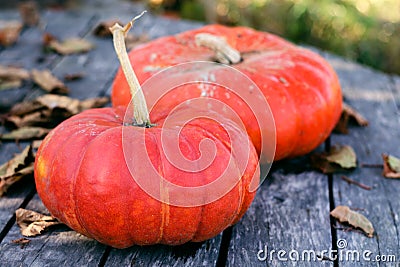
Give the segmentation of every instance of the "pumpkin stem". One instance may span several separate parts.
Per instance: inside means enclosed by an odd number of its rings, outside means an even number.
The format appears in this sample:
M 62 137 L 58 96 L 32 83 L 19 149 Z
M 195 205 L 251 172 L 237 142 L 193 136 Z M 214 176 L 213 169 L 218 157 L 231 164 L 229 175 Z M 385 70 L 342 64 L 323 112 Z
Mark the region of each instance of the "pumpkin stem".
M 113 35 L 114 48 L 119 60 L 124 74 L 128 83 L 132 97 L 134 108 L 134 115 L 135 125 L 147 127 L 151 127 L 151 124 L 145 98 L 139 82 L 130 62 L 127 52 L 125 44 L 125 37 L 128 32 L 131 28 L 136 20 L 140 18 L 146 11 L 143 11 L 141 14 L 135 17 L 127 24 L 123 27 L 117 23 L 109 28 Z
M 224 64 L 235 64 L 241 62 L 241 57 L 240 52 L 229 45 L 224 38 L 220 37 L 207 33 L 200 33 L 195 36 L 196 45 L 200 46 L 204 46 L 209 48 L 215 51 L 215 56 L 217 61 Z

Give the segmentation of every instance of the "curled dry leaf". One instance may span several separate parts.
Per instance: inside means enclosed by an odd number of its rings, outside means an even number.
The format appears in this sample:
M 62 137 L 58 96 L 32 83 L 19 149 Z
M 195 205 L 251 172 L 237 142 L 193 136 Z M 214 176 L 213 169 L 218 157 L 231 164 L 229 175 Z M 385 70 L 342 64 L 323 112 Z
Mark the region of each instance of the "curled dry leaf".
M 348 124 L 352 121 L 353 121 L 359 126 L 364 126 L 362 127 L 368 126 L 369 122 L 358 112 L 347 104 L 343 103 L 343 108 L 342 113 L 340 119 L 335 128 L 335 131 L 344 134 L 348 134 Z
M 331 216 L 332 216 L 337 219 L 342 223 L 347 223 L 356 228 L 360 228 L 362 230 L 366 233 L 368 237 L 373 237 L 374 231 L 373 225 L 372 224 L 366 217 L 359 213 L 350 209 L 348 206 L 338 206 L 333 210 L 330 212 Z
M 94 34 L 95 35 L 99 37 L 111 37 L 112 35 L 111 31 L 108 29 L 110 28 L 115 24 L 117 23 L 121 25 L 123 24 L 120 21 L 116 20 L 106 20 L 108 21 L 103 21 L 98 24 L 95 28 L 93 32 Z
M 31 145 L 32 147 L 32 151 L 34 155 L 35 158 L 36 156 L 37 151 L 42 143 L 43 140 L 34 140 Z
M 79 112 L 83 111 L 84 110 L 92 108 L 101 107 L 108 103 L 109 100 L 108 97 L 96 97 L 98 98 L 93 98 L 81 101 L 79 107 Z
M 10 66 L 6 66 L 0 65 L 0 90 L 2 90 L 21 87 L 23 80 L 27 80 L 31 77 L 28 71 L 24 69 Z
M 48 48 L 51 42 L 56 41 L 57 41 L 57 38 L 51 34 L 47 32 L 45 32 L 42 37 L 43 41 L 43 46 L 46 48 Z
M 20 229 L 23 236 L 29 237 L 38 235 L 42 233 L 46 229 L 51 226 L 56 225 L 62 224 L 55 218 L 51 216 L 41 214 L 37 212 L 20 208 L 16 212 L 16 221 Z
M 20 128 L 7 133 L 1 134 L 0 137 L 1 140 L 23 140 L 40 139 L 45 137 L 50 131 L 50 129 L 48 129 L 40 127 L 32 127 L 26 126 L 28 127 L 22 127 Z
M 46 94 L 39 97 L 32 101 L 19 103 L 12 108 L 5 118 L 6 122 L 16 127 L 39 126 L 50 128 L 54 127 L 64 120 L 84 110 L 91 108 L 95 108 L 103 106 L 110 100 L 106 97 L 93 98 L 81 101 L 65 96 L 50 94 Z
M 40 20 L 40 16 L 37 3 L 34 1 L 26 1 L 28 2 L 23 2 L 19 4 L 19 12 L 22 19 L 24 25 L 31 26 L 35 26 L 39 24 Z
M 32 78 L 34 82 L 47 92 L 52 93 L 67 94 L 69 91 L 65 84 L 52 75 L 51 71 L 46 69 L 41 71 L 33 68 L 32 73 Z
M 18 88 L 22 86 L 22 81 L 20 80 L 1 80 L 0 78 L 0 91 L 5 90 L 11 89 L 14 88 Z
M 30 243 L 31 240 L 26 238 L 18 238 L 20 239 L 16 239 L 11 241 L 12 243 L 20 245 L 21 248 L 23 248 Z
M 24 177 L 33 174 L 33 168 L 34 156 L 32 150 L 32 148 L 29 144 L 23 151 L 7 162 L 0 166 L 0 196 L 3 196 L 7 191 L 9 187 Z
M 383 162 L 384 160 L 383 169 L 383 176 L 387 178 L 400 179 L 400 159 L 391 155 L 386 154 L 382 154 Z
M 85 73 L 81 72 L 76 72 L 78 73 L 73 73 L 64 75 L 64 80 L 67 81 L 72 81 L 82 79 L 85 75 Z
M 17 21 L 6 21 L 0 20 L 0 45 L 5 46 L 9 46 L 13 44 L 18 40 L 22 27 L 23 26 L 21 22 Z
M 140 44 L 144 43 L 148 41 L 149 41 L 149 37 L 147 35 L 143 34 L 144 35 L 135 36 L 137 35 L 127 35 L 125 39 L 126 46 L 127 50 L 130 50 L 134 48 Z
M 41 110 L 43 111 L 32 112 L 34 113 L 29 113 L 26 115 L 22 117 L 16 116 L 10 116 L 6 117 L 6 122 L 11 123 L 18 128 L 20 128 L 28 126 L 34 126 L 49 125 L 49 121 L 48 120 L 50 111 L 48 110 Z
M 8 66 L 0 65 L 0 79 L 3 80 L 28 80 L 30 77 L 29 71 L 25 70 L 26 69 L 10 66 Z
M 54 38 L 56 37 L 46 34 L 43 36 L 45 46 L 46 46 L 51 49 L 58 53 L 63 55 L 67 55 L 87 52 L 93 49 L 94 45 L 88 41 L 85 40 L 80 38 L 75 37 L 69 38 L 61 42 Z
M 357 167 L 357 159 L 356 154 L 352 147 L 347 145 L 342 146 L 334 146 L 329 153 L 316 153 L 311 156 L 311 163 L 313 167 L 320 170 L 324 173 L 333 173 L 351 169 Z

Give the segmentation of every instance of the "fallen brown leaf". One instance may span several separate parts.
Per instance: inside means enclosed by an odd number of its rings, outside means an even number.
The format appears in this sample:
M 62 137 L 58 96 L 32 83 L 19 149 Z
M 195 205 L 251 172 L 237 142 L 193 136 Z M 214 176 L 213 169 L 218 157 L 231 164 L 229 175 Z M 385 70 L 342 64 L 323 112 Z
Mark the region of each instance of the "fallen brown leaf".
M 7 191 L 9 187 L 18 181 L 22 178 L 28 175 L 33 174 L 33 167 L 34 157 L 32 152 L 32 148 L 29 144 L 23 151 L 7 162 L 0 166 L 0 196 L 3 196 Z
M 35 157 L 36 157 L 36 155 L 37 151 L 42 143 L 43 140 L 34 140 L 31 145 L 32 146 L 32 150 Z
M 51 34 L 47 32 L 45 32 L 42 37 L 43 41 L 43 46 L 47 48 L 48 48 L 51 42 L 56 41 L 57 41 L 57 38 Z
M 24 69 L 15 67 L 9 66 L 0 65 L 0 90 L 4 90 L 12 88 L 17 88 L 22 86 L 22 84 L 23 80 L 27 80 L 31 77 L 28 71 Z
M 94 34 L 95 35 L 99 37 L 111 37 L 112 35 L 111 31 L 108 29 L 111 27 L 116 23 L 117 23 L 121 25 L 123 24 L 120 21 L 116 20 L 106 20 L 108 21 L 103 21 L 98 24 L 95 28 L 93 32 Z
M 17 21 L 6 21 L 0 20 L 0 45 L 7 46 L 9 46 L 13 44 L 18 40 L 22 27 L 23 26 L 21 22 Z
M 15 127 L 19 128 L 29 126 L 44 126 L 49 125 L 49 120 L 47 119 L 51 116 L 48 114 L 52 111 L 46 110 L 40 110 L 42 111 L 38 111 L 30 113 L 24 116 L 18 116 L 14 115 L 5 117 L 8 123 L 12 123 Z
M 79 112 L 92 108 L 96 108 L 101 107 L 108 103 L 109 102 L 109 98 L 107 97 L 96 97 L 98 98 L 93 98 L 81 101 L 79 107 Z
M 1 80 L 0 78 L 0 91 L 5 90 L 11 89 L 14 88 L 18 88 L 22 86 L 22 81 L 20 80 Z
M 368 237 L 373 237 L 374 231 L 373 225 L 372 224 L 366 217 L 359 213 L 350 209 L 348 206 L 338 206 L 333 210 L 332 210 L 330 214 L 335 218 L 339 220 L 342 224 L 344 222 L 349 224 L 356 228 L 360 228 L 362 230 L 366 233 Z
M 51 226 L 56 225 L 63 224 L 55 218 L 51 216 L 44 215 L 34 211 L 19 208 L 16 212 L 16 221 L 20 228 L 22 235 L 27 237 L 36 236 L 42 233 L 46 229 Z
M 20 245 L 21 248 L 23 248 L 30 243 L 31 240 L 26 238 L 18 238 L 20 239 L 16 239 L 11 241 L 12 243 Z
M 344 134 L 348 134 L 348 124 L 352 121 L 353 121 L 359 126 L 364 126 L 362 127 L 368 126 L 369 122 L 358 112 L 347 104 L 343 102 L 343 107 L 341 116 L 339 121 L 335 127 L 335 131 Z
M 400 159 L 391 155 L 386 154 L 382 154 L 383 162 L 384 160 L 383 169 L 383 176 L 387 178 L 398 179 L 400 178 Z
M 68 81 L 72 81 L 82 79 L 85 75 L 85 73 L 81 72 L 77 72 L 79 73 L 73 73 L 64 75 L 64 80 Z
M 48 47 L 53 50 L 60 54 L 65 55 L 75 54 L 80 53 L 88 52 L 94 48 L 94 45 L 88 41 L 87 41 L 83 39 L 74 37 L 67 39 L 62 42 L 61 42 L 57 40 L 53 38 L 55 37 L 50 38 L 48 37 L 52 35 L 46 35 L 44 43 L 48 43 Z
M 3 140 L 22 140 L 39 139 L 43 138 L 49 133 L 51 129 L 48 129 L 40 127 L 24 127 L 17 129 L 7 133 L 1 134 L 0 135 L 0 139 Z
M 106 97 L 101 97 L 84 100 L 82 101 L 64 96 L 49 94 L 45 94 L 32 101 L 20 103 L 14 106 L 4 118 L 7 123 L 11 124 L 15 127 L 37 126 L 41 127 L 50 128 L 54 127 L 64 120 L 87 109 L 101 107 L 108 103 L 109 99 Z
M 0 79 L 9 80 L 28 80 L 30 77 L 29 71 L 25 70 L 26 69 L 10 66 L 8 66 L 0 65 Z
M 25 102 L 21 102 L 14 105 L 9 112 L 9 115 L 12 116 L 12 115 L 17 116 L 22 116 L 27 114 L 41 109 L 42 107 L 42 105 L 41 104 L 34 101 L 23 101 Z
M 125 39 L 126 46 L 127 50 L 130 50 L 134 48 L 140 44 L 144 43 L 150 40 L 148 36 L 143 34 L 144 35 L 135 36 L 137 35 L 127 35 Z
M 37 3 L 34 1 L 26 1 L 28 2 L 23 2 L 19 4 L 19 12 L 22 19 L 24 25 L 31 26 L 35 26 L 39 24 L 40 20 L 40 16 Z
M 334 146 L 329 153 L 323 152 L 325 153 L 316 153 L 311 156 L 311 164 L 315 169 L 319 169 L 324 173 L 333 173 L 351 169 L 357 167 L 357 158 L 355 153 L 352 147 L 345 145 L 343 146 Z
M 69 91 L 65 84 L 52 75 L 51 71 L 46 69 L 41 71 L 36 69 L 33 69 L 31 73 L 32 73 L 32 78 L 34 82 L 47 92 L 52 93 L 67 94 Z

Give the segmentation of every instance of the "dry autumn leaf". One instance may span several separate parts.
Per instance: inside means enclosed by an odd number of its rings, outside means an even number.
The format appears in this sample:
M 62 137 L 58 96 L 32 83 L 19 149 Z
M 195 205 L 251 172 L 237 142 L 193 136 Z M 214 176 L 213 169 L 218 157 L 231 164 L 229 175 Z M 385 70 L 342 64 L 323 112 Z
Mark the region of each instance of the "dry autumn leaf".
M 30 127 L 26 126 L 28 127 L 22 127 L 18 129 L 8 132 L 9 133 L 0 134 L 0 139 L 3 140 L 22 140 L 39 139 L 44 138 L 50 131 L 50 129 L 48 129 L 40 127 Z
M 362 127 L 368 126 L 369 122 L 358 112 L 347 104 L 343 102 L 343 108 L 342 113 L 340 119 L 335 128 L 335 131 L 344 134 L 348 134 L 348 124 L 352 121 L 353 121 L 359 126 L 364 126 Z
M 12 123 L 15 127 L 19 128 L 29 126 L 44 126 L 49 124 L 48 118 L 50 117 L 50 112 L 52 111 L 47 110 L 43 110 L 41 111 L 33 112 L 21 117 L 19 116 L 9 116 L 5 118 L 8 123 Z
M 0 20 L 0 45 L 5 46 L 9 46 L 13 44 L 18 40 L 22 27 L 23 26 L 21 22 L 17 21 L 6 21 Z
M 42 233 L 46 229 L 51 226 L 56 225 L 63 224 L 55 218 L 51 216 L 41 214 L 37 212 L 20 208 L 16 212 L 16 221 L 20 228 L 22 235 L 29 237 L 38 235 Z
M 81 72 L 77 72 L 79 73 L 73 73 L 64 75 L 64 80 L 67 81 L 72 81 L 82 79 L 84 76 L 85 78 L 85 73 Z
M 94 98 L 81 101 L 80 100 L 58 95 L 50 94 L 46 94 L 39 97 L 32 101 L 19 103 L 12 108 L 5 118 L 5 121 L 9 124 L 11 124 L 15 127 L 38 126 L 48 128 L 52 128 L 54 127 L 64 120 L 87 109 L 101 107 L 108 103 L 109 99 L 105 97 Z
M 69 91 L 65 84 L 58 79 L 54 76 L 52 75 L 51 71 L 46 69 L 41 71 L 36 69 L 33 69 L 31 73 L 32 73 L 32 77 L 33 81 L 43 89 L 48 92 L 50 93 L 67 94 Z
M 19 4 L 19 12 L 24 25 L 31 26 L 35 26 L 39 24 L 40 20 L 40 16 L 37 3 L 34 1 L 26 1 L 28 2 L 23 2 Z
M 1 80 L 0 78 L 0 91 L 5 90 L 11 89 L 14 88 L 18 88 L 22 86 L 22 81 L 20 80 Z
M 400 159 L 391 155 L 386 154 L 382 154 L 383 162 L 384 160 L 383 169 L 383 176 L 387 178 L 398 179 L 400 179 Z
M 320 170 L 324 173 L 333 173 L 351 169 L 357 167 L 357 158 L 355 153 L 352 147 L 346 145 L 342 146 L 337 146 L 333 147 L 329 153 L 316 153 L 311 156 L 311 163 L 313 167 Z
M 99 37 L 111 37 L 112 35 L 111 31 L 108 29 L 111 27 L 116 23 L 117 23 L 121 25 L 123 24 L 120 21 L 116 20 L 106 20 L 108 21 L 103 21 L 98 24 L 95 28 L 93 32 L 94 34 L 95 35 Z
M 29 79 L 30 75 L 28 71 L 24 69 L 10 66 L 6 66 L 0 65 L 0 90 L 4 90 L 12 88 L 17 88 L 22 86 L 22 82 Z
M 9 112 L 9 115 L 16 116 L 22 116 L 40 109 L 42 108 L 40 104 L 41 103 L 37 103 L 34 101 L 23 101 L 25 102 L 21 102 L 14 105 Z
M 148 36 L 143 34 L 143 35 L 136 36 L 134 35 L 127 35 L 125 39 L 126 46 L 127 50 L 130 50 L 134 48 L 140 44 L 144 43 L 150 40 Z
M 26 69 L 10 66 L 8 66 L 0 65 L 0 79 L 3 80 L 28 80 L 30 77 L 29 71 L 25 70 Z
M 7 191 L 9 187 L 18 181 L 22 178 L 28 175 L 33 174 L 33 167 L 34 157 L 32 152 L 32 148 L 29 144 L 23 151 L 7 162 L 0 166 L 0 196 L 3 196 Z
M 32 150 L 33 152 L 35 158 L 36 156 L 37 151 L 42 143 L 43 140 L 34 140 L 31 145 L 32 146 Z
M 21 248 L 23 248 L 30 243 L 31 240 L 26 238 L 18 238 L 20 239 L 16 239 L 11 241 L 12 243 L 20 245 Z
M 93 98 L 81 101 L 79 107 L 79 112 L 83 111 L 84 110 L 92 108 L 101 107 L 108 103 L 109 100 L 108 97 L 96 97 L 98 98 Z
M 47 37 L 47 41 L 45 37 L 45 44 L 48 43 L 47 46 L 58 53 L 63 55 L 67 55 L 81 53 L 87 52 L 93 49 L 94 45 L 88 41 L 85 40 L 80 38 L 75 37 L 69 38 L 61 42 L 57 40 L 53 37 L 51 38 Z M 50 35 L 44 35 L 47 36 L 52 36 Z
M 347 223 L 356 228 L 360 228 L 362 230 L 366 233 L 368 237 L 373 237 L 374 231 L 373 225 L 372 224 L 366 217 L 359 213 L 350 209 L 348 206 L 338 206 L 333 210 L 332 210 L 330 214 L 335 218 L 339 220 L 342 223 Z

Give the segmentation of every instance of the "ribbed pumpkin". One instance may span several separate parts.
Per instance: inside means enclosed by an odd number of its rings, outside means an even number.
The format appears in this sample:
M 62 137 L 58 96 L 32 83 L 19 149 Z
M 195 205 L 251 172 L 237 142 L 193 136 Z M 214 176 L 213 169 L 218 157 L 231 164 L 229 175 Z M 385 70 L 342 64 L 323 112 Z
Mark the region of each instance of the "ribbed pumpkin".
M 229 119 L 212 113 L 207 113 L 208 118 L 194 118 L 187 121 L 173 120 L 164 125 L 167 121 L 153 120 L 153 124 L 145 123 L 148 128 L 124 121 L 126 108 L 104 108 L 85 111 L 63 122 L 48 134 L 38 150 L 35 162 L 35 179 L 38 194 L 52 215 L 75 230 L 87 236 L 114 247 L 122 248 L 134 245 L 165 244 L 176 245 L 191 241 L 201 241 L 211 238 L 239 220 L 250 205 L 260 178 L 257 153 L 245 130 Z M 195 163 L 205 152 L 200 143 L 204 140 L 212 140 L 215 154 L 209 165 L 196 171 L 190 171 L 180 168 L 170 161 L 164 148 L 169 145 L 169 139 L 164 137 L 178 136 L 177 146 L 184 159 Z M 114 34 L 123 40 L 122 29 L 118 24 L 114 30 Z M 198 114 L 198 111 L 185 107 L 179 111 L 188 114 Z M 140 117 L 127 112 L 136 123 Z M 241 145 L 234 150 L 234 143 Z M 146 183 L 152 188 L 149 192 Z M 178 187 L 185 187 L 186 191 Z M 152 189 L 154 194 L 149 193 Z
M 338 78 L 331 66 L 318 54 L 297 46 L 274 35 L 244 27 L 227 27 L 219 25 L 211 25 L 189 31 L 173 36 L 162 37 L 134 49 L 129 54 L 140 83 L 144 82 L 150 77 L 162 69 L 182 63 L 194 61 L 212 61 L 221 56 L 217 48 L 212 49 L 199 44 L 196 39 L 202 34 L 209 34 L 224 39 L 228 46 L 240 52 L 240 61 L 236 63 L 230 63 L 232 67 L 247 75 L 260 89 L 265 97 L 272 111 L 276 126 L 276 153 L 275 160 L 306 154 L 322 143 L 329 135 L 339 119 L 342 108 L 342 97 Z M 211 97 L 222 101 L 230 106 L 241 118 L 256 148 L 260 154 L 261 144 L 260 129 L 253 114 L 250 107 L 243 104 L 243 100 L 237 95 L 221 87 L 216 89 L 206 88 L 197 85 L 193 85 L 173 90 L 159 101 L 155 107 L 160 117 L 164 116 L 178 104 L 189 99 L 201 97 Z M 130 98 L 129 88 L 120 69 L 114 81 L 112 92 L 112 106 L 127 105 Z M 200 78 L 206 76 L 215 81 L 220 82 L 231 78 L 216 69 L 196 70 Z M 181 72 L 182 78 L 193 73 Z M 264 133 L 269 129 L 261 129 Z

